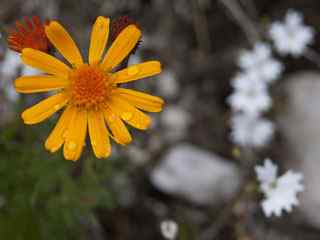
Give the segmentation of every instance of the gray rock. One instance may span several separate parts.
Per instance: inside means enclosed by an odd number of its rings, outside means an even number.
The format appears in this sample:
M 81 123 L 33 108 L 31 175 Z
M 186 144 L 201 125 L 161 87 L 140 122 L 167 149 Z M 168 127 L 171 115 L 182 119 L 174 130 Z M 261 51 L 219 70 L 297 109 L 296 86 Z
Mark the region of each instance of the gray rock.
M 221 201 L 227 201 L 234 195 L 241 181 L 239 170 L 234 164 L 210 152 L 200 149 L 195 146 L 186 144 L 182 144 L 171 148 L 163 158 L 158 166 L 154 170 L 151 175 L 151 180 L 156 187 L 164 192 L 182 197 L 190 201 L 198 204 L 207 205 L 218 203 Z
M 304 176 L 305 191 L 301 193 L 299 197 L 301 204 L 298 209 L 304 218 L 311 224 L 320 228 L 320 189 L 319 185 L 320 181 L 320 129 L 318 126 L 320 122 L 320 111 L 319 107 L 320 101 L 320 74 L 313 72 L 303 72 L 293 76 L 286 82 L 285 87 L 288 103 L 286 110 L 281 113 L 278 120 L 279 130 L 284 137 L 288 146 L 285 162 L 286 167 L 302 172 Z

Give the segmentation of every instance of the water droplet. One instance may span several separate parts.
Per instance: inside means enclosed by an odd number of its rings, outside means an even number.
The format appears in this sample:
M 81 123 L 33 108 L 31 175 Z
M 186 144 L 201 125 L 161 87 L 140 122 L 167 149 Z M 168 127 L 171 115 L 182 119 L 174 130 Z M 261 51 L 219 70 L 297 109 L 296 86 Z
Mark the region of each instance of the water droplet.
M 128 75 L 135 75 L 139 72 L 139 68 L 136 66 L 133 66 L 129 67 L 127 71 Z
M 72 141 L 68 143 L 67 148 L 70 150 L 75 150 L 75 149 L 77 145 L 75 142 Z
M 60 104 L 58 104 L 54 106 L 54 108 L 55 110 L 59 110 L 60 108 Z
M 129 112 L 125 112 L 121 114 L 121 117 L 125 120 L 129 120 L 133 117 L 133 113 Z
M 91 145 L 94 146 L 96 146 L 97 145 L 95 141 L 91 141 Z

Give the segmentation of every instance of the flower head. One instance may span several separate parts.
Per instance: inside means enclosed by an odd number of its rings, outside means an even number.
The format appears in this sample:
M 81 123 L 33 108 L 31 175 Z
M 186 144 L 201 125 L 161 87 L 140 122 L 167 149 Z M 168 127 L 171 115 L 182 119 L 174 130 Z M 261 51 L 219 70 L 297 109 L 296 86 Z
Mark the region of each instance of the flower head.
M 262 42 L 257 42 L 254 47 L 251 51 L 247 50 L 242 51 L 239 57 L 239 66 L 243 69 L 248 69 L 254 67 L 255 67 L 271 57 L 271 50 L 270 46 Z
M 270 121 L 254 115 L 244 114 L 236 114 L 232 116 L 231 125 L 231 138 L 234 143 L 241 146 L 252 147 L 262 147 L 269 143 L 274 133 L 274 124 Z
M 300 173 L 296 173 L 290 170 L 278 178 L 277 177 L 277 173 L 278 169 L 276 165 L 272 163 L 271 159 L 266 159 L 263 166 L 256 166 L 255 170 L 260 184 L 261 191 L 265 194 L 265 198 L 262 202 L 262 206 L 263 210 L 267 217 L 269 217 L 274 213 L 278 218 L 282 213 L 282 209 L 288 212 L 292 211 L 293 206 L 298 206 L 299 202 L 297 198 L 297 193 L 301 192 L 305 189 L 301 182 L 303 179 L 303 175 Z
M 34 16 L 30 19 L 26 17 L 24 19 L 25 25 L 18 21 L 16 23 L 16 30 L 11 30 L 8 37 L 8 42 L 9 48 L 17 52 L 21 52 L 25 48 L 31 48 L 39 50 L 47 53 L 51 45 L 44 31 L 46 23 L 42 23 L 39 17 Z
M 255 78 L 265 82 L 270 83 L 278 79 L 283 71 L 283 64 L 272 57 L 272 52 L 270 46 L 261 42 L 257 42 L 252 51 L 243 51 L 239 57 L 239 65 L 243 71 L 250 75 L 255 75 Z
M 33 93 L 59 90 L 56 94 L 25 110 L 21 115 L 26 124 L 36 124 L 48 118 L 60 109 L 65 108 L 58 122 L 45 143 L 46 149 L 52 152 L 57 151 L 63 144 L 64 157 L 69 160 L 77 160 L 80 156 L 84 146 L 88 129 L 93 150 L 97 158 L 106 158 L 111 154 L 110 136 L 119 144 L 128 144 L 132 138 L 124 123 L 125 122 L 138 129 L 144 130 L 150 126 L 151 118 L 141 111 L 156 112 L 161 111 L 164 102 L 161 98 L 125 88 L 120 88 L 119 84 L 133 81 L 158 74 L 162 71 L 159 61 L 150 61 L 130 66 L 117 72 L 113 71 L 126 57 L 136 45 L 141 36 L 141 31 L 134 25 L 127 26 L 117 37 L 103 58 L 103 56 L 109 33 L 109 19 L 104 17 L 98 17 L 92 29 L 88 63 L 84 62 L 79 50 L 72 38 L 58 22 L 53 21 L 45 27 L 45 33 L 52 44 L 71 65 L 66 64 L 56 58 L 38 50 L 27 48 L 22 51 L 22 62 L 48 74 L 44 75 L 21 77 L 15 81 L 15 87 L 18 92 L 25 93 Z
M 306 49 L 308 45 L 312 43 L 315 33 L 314 29 L 308 26 L 304 25 L 303 20 L 303 15 L 293 10 L 289 10 L 286 15 L 284 23 L 277 21 L 272 24 L 269 31 L 269 35 L 274 42 L 275 46 L 279 53 L 285 55 L 290 54 L 297 57 L 302 55 Z
M 232 84 L 234 88 L 234 92 L 228 97 L 227 102 L 229 103 L 233 110 L 255 115 L 259 115 L 262 111 L 266 111 L 270 108 L 272 104 L 272 100 L 268 92 L 266 84 L 261 80 L 256 78 L 255 74 L 250 74 L 250 72 L 244 72 L 246 73 L 241 73 L 236 76 L 233 80 Z

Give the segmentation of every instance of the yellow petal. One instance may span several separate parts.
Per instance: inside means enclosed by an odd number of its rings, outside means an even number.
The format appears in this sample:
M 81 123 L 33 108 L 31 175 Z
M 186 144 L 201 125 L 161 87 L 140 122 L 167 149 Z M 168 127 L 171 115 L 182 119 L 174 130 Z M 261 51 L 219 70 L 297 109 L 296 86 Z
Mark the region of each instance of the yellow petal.
M 83 62 L 81 54 L 78 48 L 73 40 L 69 34 L 64 28 L 62 25 L 61 25 L 56 21 L 52 21 L 48 24 L 50 25 L 45 26 L 45 31 L 47 36 L 50 41 L 55 47 L 72 65 L 77 67 L 83 64 Z
M 90 64 L 94 64 L 100 62 L 102 54 L 103 54 L 108 39 L 110 19 L 105 17 L 99 16 L 96 21 L 94 25 L 92 30 L 90 43 L 89 54 L 89 62 Z
M 59 89 L 67 87 L 69 83 L 69 79 L 61 78 L 53 76 L 25 76 L 17 79 L 16 79 L 14 84 L 15 86 L 16 91 L 22 93 L 30 93 L 45 92 L 47 91 Z
M 82 152 L 85 142 L 87 130 L 87 119 L 88 119 L 86 110 L 81 110 L 77 109 L 74 117 L 73 120 L 72 124 L 69 125 L 66 136 L 64 147 L 64 155 L 65 159 L 74 161 L 78 160 Z
M 109 136 L 109 133 L 107 129 L 103 114 L 103 112 L 94 110 L 90 110 L 88 114 L 88 121 L 89 133 L 92 147 L 95 154 L 97 158 L 105 158 L 109 156 L 111 152 L 111 148 Z
M 160 73 L 161 71 L 161 66 L 160 62 L 156 61 L 150 61 L 138 64 L 129 66 L 129 67 L 117 72 L 113 74 L 112 73 L 112 78 L 115 83 L 124 83 L 152 76 Z
M 45 143 L 45 148 L 51 152 L 54 152 L 58 150 L 62 145 L 64 143 L 68 128 L 71 122 L 72 123 L 73 123 L 73 119 L 75 115 L 76 111 L 76 107 L 70 106 L 68 106 L 59 119 L 56 125 L 47 139 Z
M 161 98 L 144 93 L 132 90 L 130 89 L 118 88 L 113 91 L 113 94 L 120 97 L 139 109 L 150 112 L 160 112 L 162 109 L 164 102 Z
M 43 71 L 47 73 L 55 75 L 63 78 L 67 78 L 70 70 L 70 68 L 62 62 L 56 58 L 41 51 L 29 48 L 25 48 L 22 50 L 22 54 L 21 56 L 22 60 L 25 64 Z
M 65 106 L 69 99 L 64 93 L 58 93 L 58 94 L 51 96 L 35 105 L 29 108 L 22 113 L 22 120 L 23 118 L 25 124 L 35 124 L 40 122 L 46 119 Z
M 108 107 L 104 109 L 104 116 L 111 131 L 113 135 L 116 142 L 120 144 L 125 145 L 131 142 L 132 140 L 132 138 L 127 128 L 119 116 L 112 112 L 110 108 Z
M 135 128 L 143 130 L 148 128 L 150 126 L 151 122 L 151 118 L 147 115 L 137 109 L 126 101 L 122 100 L 122 99 L 115 96 L 111 96 L 109 104 L 110 109 L 117 115 L 122 119 Z
M 115 40 L 105 56 L 101 65 L 102 67 L 105 71 L 109 71 L 118 65 L 124 58 L 128 56 L 128 55 L 135 46 L 141 37 L 141 31 L 134 25 L 129 25 L 117 36 L 116 40 Z

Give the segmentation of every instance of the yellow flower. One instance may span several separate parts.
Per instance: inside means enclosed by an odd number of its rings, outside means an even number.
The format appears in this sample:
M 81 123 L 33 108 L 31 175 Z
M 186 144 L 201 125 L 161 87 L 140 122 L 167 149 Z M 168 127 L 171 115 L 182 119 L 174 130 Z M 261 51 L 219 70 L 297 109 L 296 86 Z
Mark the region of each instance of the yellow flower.
M 26 110 L 21 114 L 25 124 L 35 124 L 41 122 L 51 116 L 60 109 L 65 108 L 56 125 L 45 143 L 45 148 L 51 152 L 57 151 L 63 144 L 64 159 L 73 160 L 79 159 L 83 149 L 88 129 L 92 147 L 97 158 L 106 158 L 111 154 L 110 136 L 119 144 L 125 145 L 129 143 L 132 138 L 124 123 L 124 122 L 138 129 L 145 130 L 150 126 L 151 118 L 140 110 L 151 112 L 160 112 L 164 103 L 161 98 L 132 90 L 118 87 L 119 84 L 133 81 L 161 73 L 161 64 L 157 61 L 150 61 L 130 66 L 117 72 L 112 71 L 132 50 L 141 36 L 140 30 L 134 25 L 127 26 L 117 37 L 103 58 L 102 56 L 108 39 L 110 19 L 99 16 L 94 24 L 91 35 L 88 63 L 85 63 L 76 44 L 64 28 L 57 21 L 52 21 L 44 28 L 48 39 L 70 64 L 69 66 L 52 56 L 40 51 L 29 48 L 23 49 L 21 57 L 24 63 L 47 73 L 46 75 L 32 76 L 24 76 L 16 79 L 15 84 L 16 91 L 22 93 L 34 93 L 59 90 L 55 95 L 51 96 Z

